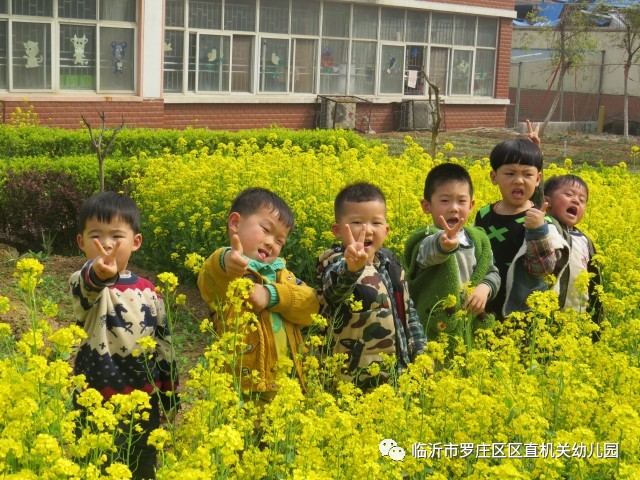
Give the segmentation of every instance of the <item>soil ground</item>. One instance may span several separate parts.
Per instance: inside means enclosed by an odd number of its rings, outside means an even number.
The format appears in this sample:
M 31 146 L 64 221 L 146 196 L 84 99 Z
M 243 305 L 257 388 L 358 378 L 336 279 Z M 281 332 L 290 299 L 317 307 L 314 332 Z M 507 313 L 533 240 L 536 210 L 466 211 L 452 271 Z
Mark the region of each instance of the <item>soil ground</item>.
M 611 135 L 593 135 L 567 134 L 545 137 L 542 142 L 546 162 L 563 162 L 567 157 L 572 159 L 574 165 L 583 163 L 611 165 L 624 161 L 635 167 L 630 154 L 631 146 L 640 144 L 640 137 L 632 137 L 628 144 L 622 137 Z M 208 310 L 194 284 L 178 286 L 178 293 L 186 294 L 188 303 L 174 312 L 175 320 L 174 338 L 183 371 L 187 371 L 201 355 L 208 339 L 198 329 L 201 320 L 207 316 Z M 54 329 L 71 324 L 74 320 L 66 287 L 68 276 L 84 264 L 84 256 L 67 257 L 37 253 L 45 268 L 42 282 L 38 288 L 38 300 L 46 298 L 59 305 L 59 315 L 51 322 Z M 517 135 L 513 130 L 479 128 L 470 130 L 440 133 L 438 139 L 440 145 L 450 141 L 455 147 L 453 154 L 457 157 L 470 156 L 480 158 L 488 156 L 494 144 Z M 13 274 L 18 253 L 0 248 L 0 294 L 10 298 L 11 309 L 8 313 L 0 316 L 0 322 L 10 323 L 18 337 L 30 327 L 28 316 Z M 395 156 L 403 150 L 403 140 L 408 134 L 429 152 L 431 139 L 431 132 L 394 132 L 390 133 L 368 135 L 389 145 L 390 153 Z M 150 272 L 131 264 L 130 269 L 157 284 L 155 275 L 160 272 Z

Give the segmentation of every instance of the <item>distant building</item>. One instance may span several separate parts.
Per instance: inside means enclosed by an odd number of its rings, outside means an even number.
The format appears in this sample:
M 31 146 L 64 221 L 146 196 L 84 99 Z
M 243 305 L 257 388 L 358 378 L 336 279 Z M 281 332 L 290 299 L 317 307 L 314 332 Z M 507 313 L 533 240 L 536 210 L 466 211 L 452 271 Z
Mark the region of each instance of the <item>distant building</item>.
M 399 104 L 427 98 L 423 72 L 440 86 L 446 111 L 445 126 L 450 129 L 484 126 L 504 126 L 509 96 L 509 72 L 512 29 L 516 14 L 513 0 L 353 0 L 0 0 L 0 97 L 3 119 L 17 106 L 32 104 L 44 124 L 76 128 L 82 113 L 93 119 L 100 108 L 115 122 L 123 115 L 129 126 L 181 128 L 195 126 L 233 130 L 274 125 L 295 128 L 314 128 L 318 123 L 321 96 L 353 96 L 368 102 L 368 127 L 379 132 L 398 129 Z

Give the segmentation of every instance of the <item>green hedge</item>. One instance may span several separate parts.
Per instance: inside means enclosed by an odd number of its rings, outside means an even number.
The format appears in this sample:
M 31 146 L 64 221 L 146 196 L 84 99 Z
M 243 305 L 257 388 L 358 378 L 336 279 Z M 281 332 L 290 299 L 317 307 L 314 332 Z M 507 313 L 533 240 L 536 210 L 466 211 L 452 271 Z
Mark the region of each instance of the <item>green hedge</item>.
M 158 156 L 169 150 L 173 152 L 206 146 L 214 150 L 218 144 L 233 142 L 237 144 L 246 139 L 255 138 L 257 144 L 261 149 L 267 142 L 279 147 L 287 141 L 304 150 L 318 148 L 322 145 L 332 145 L 340 149 L 379 145 L 378 141 L 365 139 L 358 134 L 351 131 L 318 130 L 300 130 L 296 131 L 279 128 L 248 130 L 238 132 L 216 131 L 200 128 L 188 128 L 184 130 L 173 130 L 138 128 L 129 129 L 125 128 L 116 135 L 109 157 L 114 158 L 127 158 L 138 155 L 143 152 L 150 156 Z M 57 128 L 34 126 L 25 126 L 18 128 L 8 125 L 0 125 L 0 159 L 23 157 L 46 157 L 53 158 L 91 154 L 89 133 L 86 129 L 68 130 Z M 104 137 L 109 138 L 112 132 L 108 131 Z

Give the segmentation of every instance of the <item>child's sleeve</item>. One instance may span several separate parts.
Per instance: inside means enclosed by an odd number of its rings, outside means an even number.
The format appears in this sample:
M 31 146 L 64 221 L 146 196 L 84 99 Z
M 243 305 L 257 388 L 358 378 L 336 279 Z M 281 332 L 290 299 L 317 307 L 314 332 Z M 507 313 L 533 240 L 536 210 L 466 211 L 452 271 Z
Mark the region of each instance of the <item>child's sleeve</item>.
M 226 250 L 225 248 L 220 248 L 210 255 L 204 263 L 202 271 L 199 274 L 197 284 L 202 298 L 210 308 L 219 301 L 225 298 L 226 292 L 230 279 L 227 273 L 222 266 L 222 256 Z
M 407 306 L 408 304 L 407 317 L 407 326 L 406 330 L 407 334 L 407 342 L 410 360 L 413 362 L 417 356 L 423 353 L 426 346 L 427 341 L 425 333 L 417 312 L 414 307 L 413 302 L 408 296 L 408 291 L 405 284 L 405 293 L 408 299 Z
M 320 308 L 318 298 L 315 290 L 296 278 L 287 270 L 283 270 L 282 275 L 288 277 L 286 283 L 275 282 L 269 285 L 274 287 L 277 293 L 278 303 L 268 309 L 272 312 L 280 313 L 287 321 L 302 326 L 306 326 L 311 325 L 312 321 L 311 315 L 319 312 Z
M 118 282 L 119 274 L 106 281 L 102 281 L 96 276 L 92 266 L 93 260 L 88 260 L 79 272 L 78 271 L 71 275 L 69 281 L 69 287 L 72 298 L 73 308 L 77 323 L 83 327 L 89 313 L 98 300 L 103 290 L 108 287 Z
M 498 268 L 496 267 L 492 257 L 491 264 L 487 273 L 482 281 L 490 287 L 491 292 L 487 300 L 491 300 L 495 298 L 499 289 L 501 285 L 501 279 Z
M 334 308 L 344 303 L 352 294 L 358 281 L 364 270 L 364 268 L 356 272 L 352 272 L 348 270 L 344 257 L 340 255 L 330 264 L 327 267 L 323 273 L 321 283 L 323 295 L 328 304 Z
M 432 235 L 428 235 L 421 243 L 417 255 L 416 260 L 417 266 L 424 269 L 436 265 L 442 264 L 453 254 L 458 250 L 458 247 L 450 251 L 443 250 L 440 243 L 440 236 L 444 233 L 441 231 Z
M 554 227 L 552 228 L 546 223 L 539 227 L 525 230 L 525 234 L 526 252 L 523 260 L 525 268 L 530 275 L 536 278 L 542 278 L 552 274 L 557 275 L 567 263 L 568 259 L 568 246 Z

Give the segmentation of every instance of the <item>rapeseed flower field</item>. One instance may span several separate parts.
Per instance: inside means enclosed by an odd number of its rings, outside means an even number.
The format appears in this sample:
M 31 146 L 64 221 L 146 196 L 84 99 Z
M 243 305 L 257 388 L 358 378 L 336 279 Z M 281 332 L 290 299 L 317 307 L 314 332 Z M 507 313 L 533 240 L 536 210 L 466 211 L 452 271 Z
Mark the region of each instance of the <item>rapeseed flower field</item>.
M 400 377 L 366 394 L 336 378 L 343 358 L 303 355 L 307 391 L 287 375 L 292 365 L 282 362 L 278 396 L 260 413 L 257 405 L 245 399 L 228 365 L 237 362 L 244 331 L 252 325 L 251 315 L 237 317 L 235 331 L 217 337 L 208 319 L 195 319 L 208 343 L 181 390 L 182 411 L 175 420 L 152 432 L 150 441 L 159 451 L 158 479 L 424 479 L 640 479 L 640 315 L 640 178 L 623 163 L 613 167 L 574 166 L 569 158 L 563 164 L 546 167 L 545 177 L 569 173 L 581 176 L 589 186 L 588 210 L 580 226 L 595 242 L 605 283 L 600 295 L 607 317 L 598 328 L 583 311 L 560 312 L 553 292 L 538 292 L 529 298 L 531 312 L 513 315 L 493 330 L 478 330 L 472 340 L 459 342 L 444 335 Z M 307 151 L 290 144 L 258 146 L 251 138 L 238 144 L 221 144 L 214 150 L 182 142 L 158 159 L 140 155 L 130 160 L 137 165 L 127 185 L 143 211 L 144 263 L 156 266 L 170 318 L 184 298 L 177 288 L 217 246 L 226 245 L 226 217 L 233 197 L 247 186 L 262 186 L 276 191 L 292 206 L 297 222 L 284 250 L 289 269 L 313 284 L 317 254 L 332 243 L 333 197 L 345 184 L 364 179 L 380 186 L 387 197 L 390 232 L 386 245 L 400 254 L 405 238 L 427 221 L 419 206 L 426 174 L 435 164 L 449 160 L 467 166 L 475 186 L 476 209 L 499 198 L 498 188 L 490 183 L 488 159 L 455 158 L 455 145 L 449 144 L 433 159 L 408 136 L 402 156 L 390 157 L 385 146 L 350 148 L 344 142 Z M 75 325 L 55 330 L 50 326 L 58 308 L 38 295 L 44 267 L 35 259 L 23 259 L 16 264 L 16 283 L 29 316 L 27 331 L 18 336 L 7 323 L 0 323 L 0 475 L 5 478 L 36 479 L 130 478 L 128 467 L 113 458 L 116 431 L 143 418 L 150 402 L 147 394 L 119 396 L 104 404 L 95 390 L 84 390 L 77 401 L 92 413 L 81 420 L 71 406 L 72 391 L 84 385 L 84 378 L 73 376 L 69 361 L 85 333 Z M 322 349 L 325 339 L 317 333 L 328 320 L 317 317 L 305 340 L 309 351 Z M 244 303 L 248 284 L 239 280 L 228 293 L 228 302 Z M 12 306 L 8 298 L 0 296 L 0 319 Z M 592 332 L 600 327 L 600 341 L 592 342 Z M 140 345 L 141 355 L 153 349 L 148 345 Z M 639 150 L 630 149 L 630 162 Z

